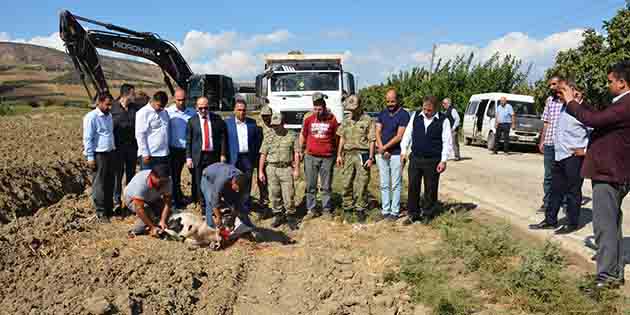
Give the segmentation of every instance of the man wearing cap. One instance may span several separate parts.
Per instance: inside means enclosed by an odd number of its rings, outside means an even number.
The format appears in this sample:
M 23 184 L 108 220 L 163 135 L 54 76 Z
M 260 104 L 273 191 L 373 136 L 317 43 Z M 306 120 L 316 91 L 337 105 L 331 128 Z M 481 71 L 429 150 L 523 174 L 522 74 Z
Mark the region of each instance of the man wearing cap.
M 137 218 L 136 222 L 130 233 L 132 235 L 138 235 L 147 234 L 156 237 L 167 228 L 167 222 L 171 212 L 171 184 L 169 168 L 167 164 L 157 164 L 150 169 L 138 172 L 127 186 L 124 195 L 125 202 L 128 208 L 136 214 Z M 158 226 L 154 223 L 158 220 Z
M 318 179 L 321 178 L 321 196 L 323 213 L 328 217 L 332 218 L 333 210 L 331 200 L 331 189 L 333 172 L 337 143 L 337 137 L 336 132 L 338 127 L 338 123 L 334 115 L 327 110 L 326 106 L 325 95 L 319 92 L 315 92 L 312 96 L 313 104 L 313 114 L 304 119 L 302 130 L 299 137 L 300 149 L 305 148 L 305 154 L 300 153 L 300 159 L 304 158 L 305 168 L 306 192 L 306 207 L 309 213 L 305 216 L 304 220 L 311 219 L 322 215 L 321 211 L 316 210 L 316 202 L 318 183 Z
M 270 123 L 272 116 L 272 109 L 266 104 L 261 107 L 260 114 L 260 121 L 257 122 L 263 138 L 263 142 L 267 138 L 274 133 Z M 261 207 L 263 207 L 263 215 L 265 215 L 269 205 L 269 194 L 267 182 L 263 182 L 258 179 L 258 176 L 256 176 L 259 193 L 259 202 Z M 262 169 L 262 170 L 266 177 L 266 170 Z
M 366 211 L 368 204 L 367 200 L 368 192 L 367 188 L 370 180 L 370 169 L 374 161 L 374 151 L 376 138 L 375 133 L 375 123 L 368 115 L 364 113 L 360 103 L 359 97 L 355 95 L 350 95 L 345 102 L 345 109 L 351 112 L 350 117 L 344 118 L 343 123 L 337 130 L 337 134 L 340 138 L 339 142 L 337 158 L 337 165 L 343 168 L 343 204 L 344 210 L 350 212 L 354 210 L 359 223 L 364 223 L 366 218 Z
M 281 113 L 276 112 L 272 115 L 270 123 L 272 128 L 272 133 L 267 135 L 264 139 L 260 152 L 260 156 L 258 177 L 259 181 L 267 182 L 271 192 L 272 209 L 276 216 L 271 225 L 275 229 L 286 222 L 292 230 L 296 228 L 294 179 L 298 176 L 299 159 L 295 153 L 295 144 L 297 136 L 295 132 L 287 130 L 284 126 Z

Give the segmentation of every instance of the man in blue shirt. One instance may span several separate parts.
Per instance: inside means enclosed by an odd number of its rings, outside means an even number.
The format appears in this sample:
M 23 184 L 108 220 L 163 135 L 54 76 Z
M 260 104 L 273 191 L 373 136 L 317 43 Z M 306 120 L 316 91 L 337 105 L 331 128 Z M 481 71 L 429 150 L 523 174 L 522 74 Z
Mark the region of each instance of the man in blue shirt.
M 226 163 L 219 162 L 206 167 L 203 171 L 200 187 L 205 200 L 205 204 L 206 220 L 209 227 L 216 228 L 222 228 L 222 215 L 220 210 L 225 207 L 231 208 L 233 213 L 240 218 L 241 222 L 248 226 L 253 227 L 253 223 L 249 219 L 247 211 L 245 207 L 245 198 L 242 197 L 246 188 L 247 180 L 242 172 L 234 166 Z
M 101 223 L 105 223 L 109 222 L 109 218 L 112 214 L 113 206 L 113 193 L 114 179 L 116 167 L 115 146 L 113 130 L 113 121 L 110 112 L 112 105 L 113 97 L 107 92 L 97 94 L 96 101 L 96 108 L 84 116 L 83 123 L 83 135 L 84 155 L 86 156 L 88 167 L 93 171 L 92 198 L 96 210 L 97 222 Z
M 506 97 L 500 97 L 500 105 L 496 107 L 495 124 L 496 133 L 495 134 L 495 144 L 493 150 L 493 154 L 497 154 L 499 141 L 501 139 L 503 139 L 504 148 L 504 152 L 506 155 L 509 154 L 509 145 L 510 137 L 509 139 L 510 129 L 515 127 L 516 123 L 516 118 L 513 109 L 511 105 L 507 103 Z
M 402 177 L 401 168 L 401 148 L 400 143 L 410 119 L 409 113 L 403 109 L 398 102 L 397 97 L 397 92 L 393 89 L 389 89 L 386 94 L 386 108 L 379 114 L 376 124 L 376 141 L 377 151 L 376 160 L 379 171 L 380 185 L 382 205 L 382 215 L 377 219 L 386 219 L 390 221 L 398 220 L 400 208 L 400 198 Z
M 177 210 L 184 206 L 183 195 L 181 188 L 181 173 L 183 168 L 186 163 L 186 152 L 187 130 L 188 120 L 196 114 L 196 110 L 186 106 L 186 93 L 183 89 L 178 88 L 175 93 L 175 105 L 168 107 L 167 112 L 169 116 L 169 152 L 172 187 L 172 193 L 174 205 Z M 192 169 L 189 169 L 192 177 Z
M 579 226 L 580 211 L 582 203 L 582 190 L 583 178 L 580 173 L 589 139 L 590 129 L 567 112 L 567 105 L 563 105 L 558 120 L 554 137 L 554 148 L 555 156 L 552 168 L 552 182 L 550 203 L 545 212 L 545 219 L 538 224 L 530 225 L 530 229 L 555 229 L 558 224 L 558 213 L 564 196 L 567 201 L 567 214 L 568 224 L 557 230 L 555 234 L 567 234 L 577 230 Z M 581 92 L 577 92 L 576 99 L 580 104 L 582 100 Z M 570 86 L 575 87 L 575 83 L 569 82 Z

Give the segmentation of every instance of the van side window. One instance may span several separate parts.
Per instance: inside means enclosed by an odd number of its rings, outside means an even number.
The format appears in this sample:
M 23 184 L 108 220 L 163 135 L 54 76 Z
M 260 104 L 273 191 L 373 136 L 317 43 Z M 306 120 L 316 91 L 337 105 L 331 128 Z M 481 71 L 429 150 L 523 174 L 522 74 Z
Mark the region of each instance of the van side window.
M 496 101 L 492 101 L 492 104 L 491 102 L 490 106 L 487 111 L 487 116 L 490 117 L 495 117 L 496 111 Z
M 476 113 L 479 103 L 479 101 L 471 101 L 466 112 L 467 115 L 473 115 Z

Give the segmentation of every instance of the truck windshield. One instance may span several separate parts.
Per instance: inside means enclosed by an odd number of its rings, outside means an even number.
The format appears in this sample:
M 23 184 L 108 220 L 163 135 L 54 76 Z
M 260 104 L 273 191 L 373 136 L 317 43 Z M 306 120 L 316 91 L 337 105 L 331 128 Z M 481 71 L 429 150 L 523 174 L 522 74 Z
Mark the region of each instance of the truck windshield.
M 516 101 L 508 100 L 508 104 L 511 104 L 512 107 L 517 116 L 528 116 L 536 117 L 540 116 L 536 113 L 534 103 Z
M 339 72 L 299 72 L 297 73 L 274 73 L 271 79 L 271 91 L 274 92 L 301 91 L 332 91 L 339 90 Z

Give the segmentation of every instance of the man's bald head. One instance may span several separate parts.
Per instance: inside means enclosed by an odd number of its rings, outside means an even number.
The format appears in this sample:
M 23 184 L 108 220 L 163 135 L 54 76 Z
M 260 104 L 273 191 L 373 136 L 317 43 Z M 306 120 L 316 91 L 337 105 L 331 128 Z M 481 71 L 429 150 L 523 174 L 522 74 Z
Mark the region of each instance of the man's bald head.
M 175 91 L 174 98 L 175 96 L 175 103 L 178 109 L 179 108 L 181 110 L 185 108 L 186 95 L 186 91 L 180 88 L 177 88 Z
M 391 111 L 395 111 L 398 107 L 397 93 L 395 89 L 389 89 L 386 93 L 386 104 L 387 108 Z
M 504 96 L 500 98 L 500 103 L 501 105 L 505 105 L 507 102 L 507 98 Z
M 203 97 L 199 97 L 196 102 L 197 107 L 199 107 L 201 105 L 206 105 L 206 107 L 209 103 L 209 101 L 207 97 L 201 96 Z

